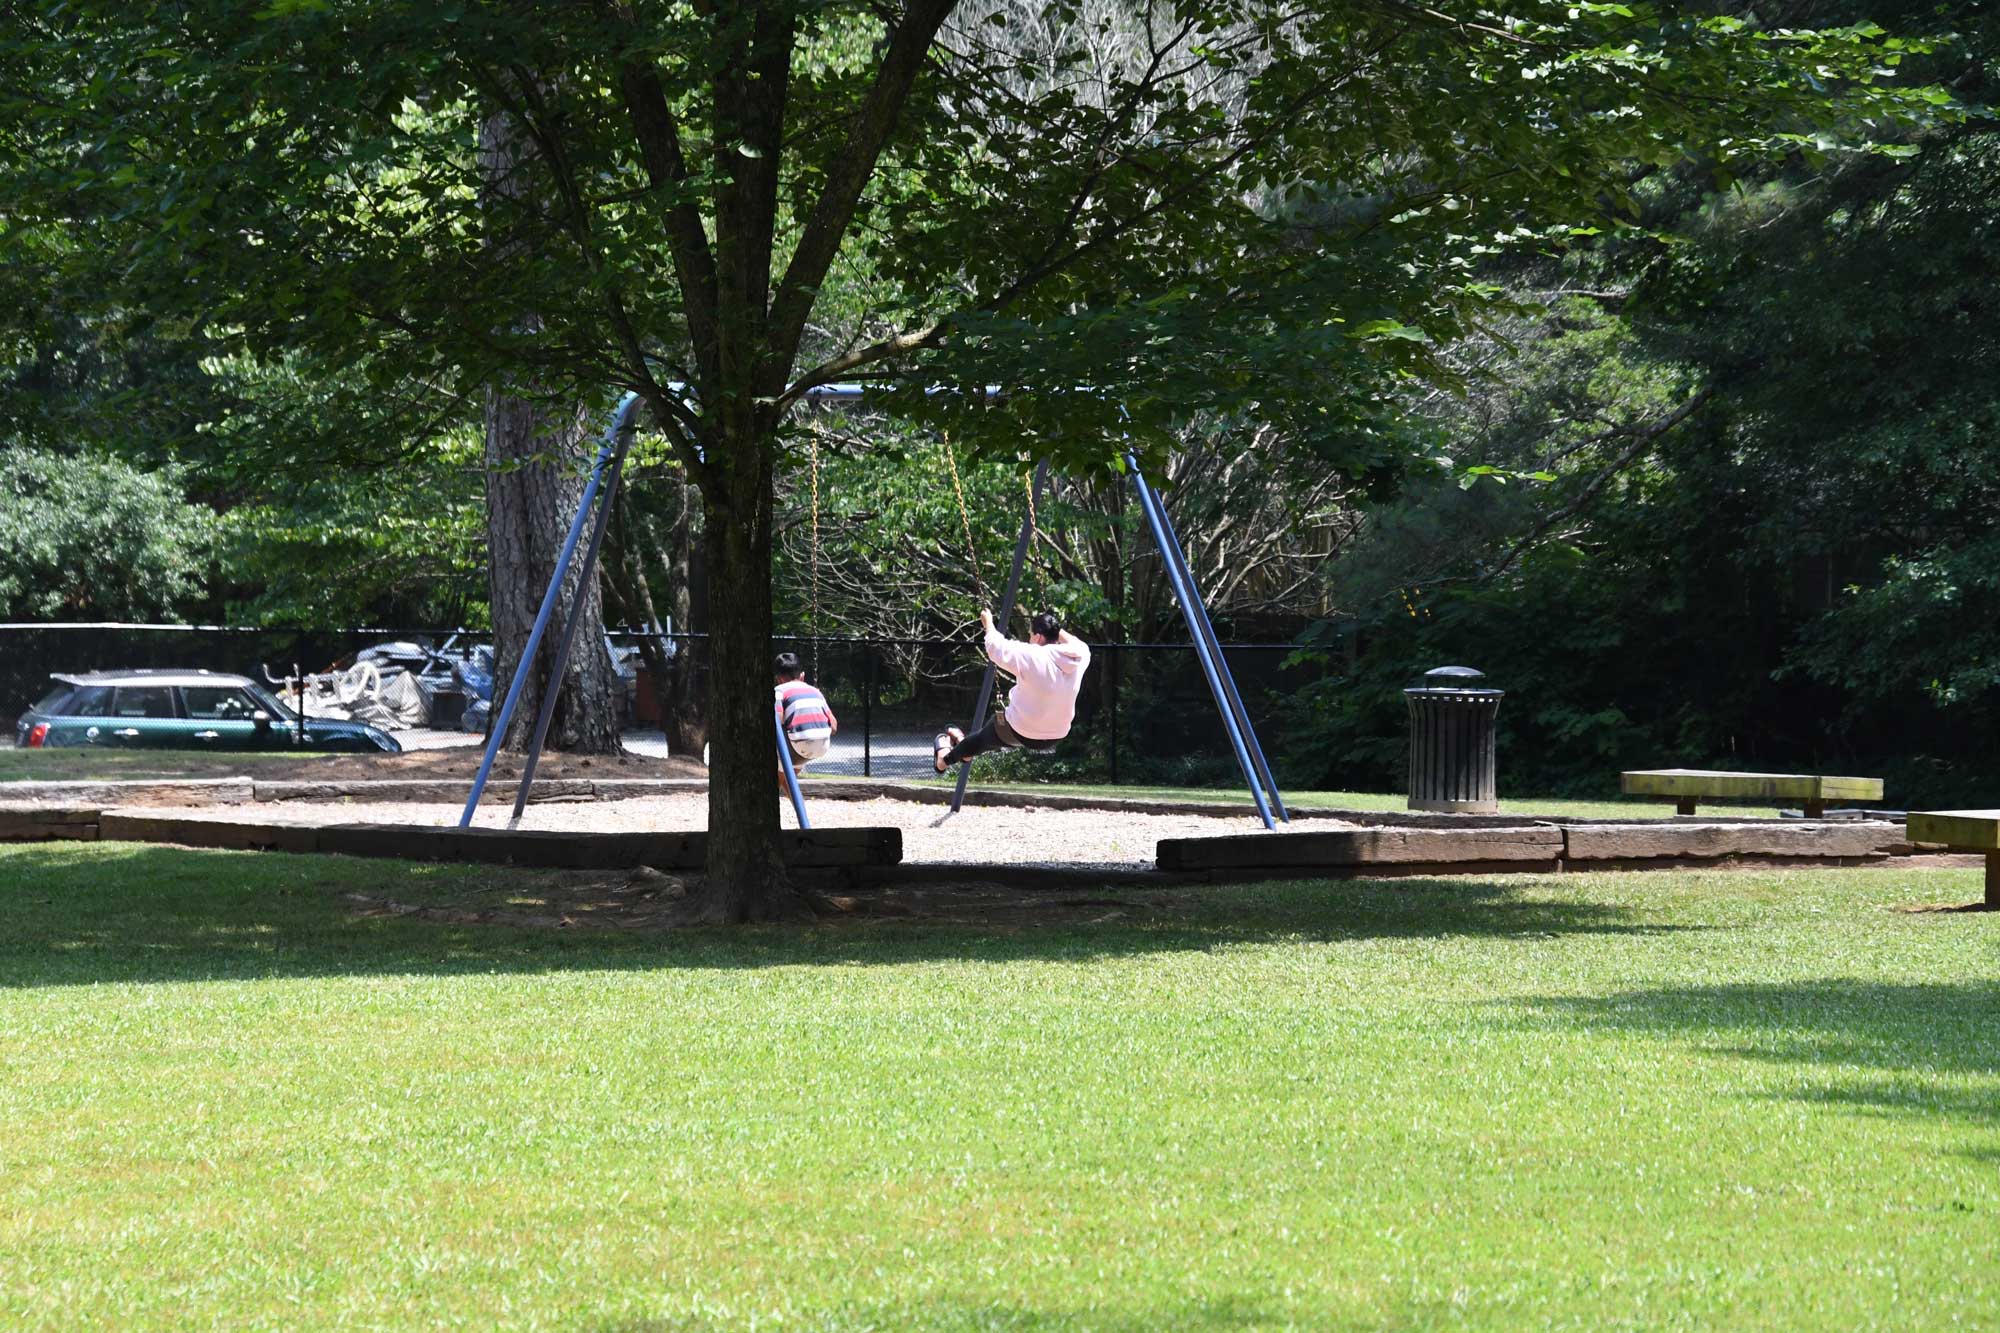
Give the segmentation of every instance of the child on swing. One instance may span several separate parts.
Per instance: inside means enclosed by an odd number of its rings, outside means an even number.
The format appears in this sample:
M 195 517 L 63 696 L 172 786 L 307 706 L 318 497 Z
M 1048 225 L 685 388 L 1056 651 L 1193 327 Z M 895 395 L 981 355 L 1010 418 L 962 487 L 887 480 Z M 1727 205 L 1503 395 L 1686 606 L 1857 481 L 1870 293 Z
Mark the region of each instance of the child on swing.
M 804 666 L 796 654 L 787 652 L 777 655 L 774 664 L 776 709 L 795 771 L 802 776 L 805 765 L 825 755 L 838 728 L 838 721 L 823 694 L 805 680 Z M 782 763 L 777 770 L 780 789 L 786 786 Z
M 992 663 L 1015 680 L 1004 709 L 969 738 L 958 727 L 949 727 L 934 740 L 934 767 L 939 773 L 991 750 L 1020 747 L 1033 751 L 1047 751 L 1068 735 L 1073 722 L 1078 694 L 1091 657 L 1089 646 L 1067 632 L 1054 612 L 1043 611 L 1030 618 L 1031 636 L 1027 642 L 1008 639 L 997 630 L 991 610 L 981 610 L 985 651 Z

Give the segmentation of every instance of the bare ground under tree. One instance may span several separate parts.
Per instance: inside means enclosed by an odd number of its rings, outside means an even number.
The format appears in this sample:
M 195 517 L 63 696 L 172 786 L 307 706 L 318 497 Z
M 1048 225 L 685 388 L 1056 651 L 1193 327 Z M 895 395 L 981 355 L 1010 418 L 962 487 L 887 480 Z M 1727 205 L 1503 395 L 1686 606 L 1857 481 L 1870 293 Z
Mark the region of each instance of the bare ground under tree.
M 271 754 L 66 750 L 18 752 L 5 776 L 18 781 L 103 781 L 148 778 L 218 778 L 248 776 L 265 781 L 464 780 L 469 788 L 484 751 L 475 745 L 388 754 L 295 756 Z M 639 755 L 628 751 L 613 755 L 575 755 L 551 751 L 543 753 L 536 771 L 537 781 L 565 778 L 631 778 L 706 779 L 707 768 L 690 758 Z M 500 782 L 520 776 L 521 756 L 503 752 L 496 760 L 491 778 Z

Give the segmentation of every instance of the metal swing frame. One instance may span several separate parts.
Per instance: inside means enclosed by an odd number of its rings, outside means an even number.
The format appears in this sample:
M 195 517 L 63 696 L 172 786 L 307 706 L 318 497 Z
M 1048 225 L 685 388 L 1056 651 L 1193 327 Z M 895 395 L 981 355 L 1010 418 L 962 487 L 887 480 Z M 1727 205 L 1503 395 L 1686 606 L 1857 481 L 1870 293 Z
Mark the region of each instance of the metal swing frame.
M 581 617 L 583 591 L 594 574 L 636 427 L 640 396 L 627 392 L 614 410 L 501 710 L 491 720 L 488 741 L 458 826 L 469 828 L 554 610 L 587 521 L 592 527 L 577 580 L 579 593 L 564 623 L 509 821 L 519 821 L 527 801 Z M 1188 624 L 1196 654 L 1230 740 L 1233 753 L 1265 829 L 1290 819 L 1165 507 L 1139 467 L 1135 452 L 1127 450 L 1123 456 L 1150 533 L 1164 563 L 1171 591 Z M 1008 625 L 1015 609 L 1023 568 L 1050 466 L 1046 458 L 1038 460 L 1032 485 L 1032 505 L 1017 541 L 998 623 Z M 774 711 L 774 738 L 789 797 L 801 830 L 812 826 L 779 715 Z M 806 392 L 808 403 L 853 403 L 863 396 L 860 384 L 827 384 Z M 988 662 L 972 718 L 972 730 L 984 723 L 995 690 L 997 667 Z M 971 765 L 961 764 L 951 803 L 952 812 L 961 810 Z

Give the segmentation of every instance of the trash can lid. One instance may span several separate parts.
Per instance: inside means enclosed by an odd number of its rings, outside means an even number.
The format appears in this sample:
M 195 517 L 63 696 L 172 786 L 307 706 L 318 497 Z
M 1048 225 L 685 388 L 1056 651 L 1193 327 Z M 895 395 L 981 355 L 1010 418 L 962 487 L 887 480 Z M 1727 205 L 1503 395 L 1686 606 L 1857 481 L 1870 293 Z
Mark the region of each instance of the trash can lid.
M 1473 698 L 1500 697 L 1505 692 L 1476 684 L 1485 678 L 1483 672 L 1471 667 L 1451 665 L 1435 668 L 1423 673 L 1421 684 L 1405 689 L 1406 696 L 1428 696 Z

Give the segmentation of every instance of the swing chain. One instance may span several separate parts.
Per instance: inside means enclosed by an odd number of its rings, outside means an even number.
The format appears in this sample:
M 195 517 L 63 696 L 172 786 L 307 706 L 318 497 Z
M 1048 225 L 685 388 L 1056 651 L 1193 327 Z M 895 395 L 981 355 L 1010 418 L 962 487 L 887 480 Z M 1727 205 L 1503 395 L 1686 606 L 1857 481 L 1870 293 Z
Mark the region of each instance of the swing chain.
M 1028 550 L 1027 573 L 1031 574 L 1036 564 L 1034 553 L 1036 546 L 1040 539 L 1040 532 L 1037 511 L 1033 473 L 1032 469 L 1023 473 L 1028 532 Z
M 820 447 L 819 434 L 816 429 L 811 431 L 810 470 L 811 506 L 810 584 L 810 606 L 809 629 L 812 636 L 812 682 L 820 683 L 820 641 L 822 634 L 820 619 L 820 570 L 821 548 L 820 519 Z
M 976 588 L 981 605 L 986 605 L 987 598 L 970 523 L 969 510 L 955 458 L 955 453 L 950 444 L 948 437 L 943 437 L 942 443 L 950 474 Z

